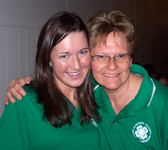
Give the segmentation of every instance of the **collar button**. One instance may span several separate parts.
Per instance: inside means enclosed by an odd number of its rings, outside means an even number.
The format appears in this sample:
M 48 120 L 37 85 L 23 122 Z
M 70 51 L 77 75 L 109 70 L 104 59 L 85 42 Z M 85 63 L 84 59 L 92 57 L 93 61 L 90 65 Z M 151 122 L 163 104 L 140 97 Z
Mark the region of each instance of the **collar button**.
M 114 124 L 117 124 L 117 121 L 115 121 Z

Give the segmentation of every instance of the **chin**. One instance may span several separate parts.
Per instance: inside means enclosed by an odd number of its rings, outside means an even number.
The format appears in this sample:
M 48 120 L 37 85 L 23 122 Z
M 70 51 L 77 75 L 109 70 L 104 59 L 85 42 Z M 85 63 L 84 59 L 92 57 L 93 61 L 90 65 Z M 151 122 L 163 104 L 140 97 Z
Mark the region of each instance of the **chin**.
M 102 86 L 105 88 L 109 90 L 115 90 L 119 88 L 121 86 L 117 85 L 110 85 L 112 86 L 108 85 L 106 86 Z
M 82 85 L 83 82 L 81 83 L 78 82 L 78 83 L 71 84 L 70 86 L 74 88 L 76 88 Z

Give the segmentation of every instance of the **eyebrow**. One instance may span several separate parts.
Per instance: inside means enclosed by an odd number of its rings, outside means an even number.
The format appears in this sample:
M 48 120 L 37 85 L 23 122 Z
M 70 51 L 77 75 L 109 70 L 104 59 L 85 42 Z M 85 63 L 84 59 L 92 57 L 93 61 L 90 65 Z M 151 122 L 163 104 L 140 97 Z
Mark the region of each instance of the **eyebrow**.
M 69 52 L 60 52 L 62 53 L 58 53 L 61 54 L 69 54 Z
M 85 47 L 87 48 L 82 48 L 80 51 L 82 50 L 89 49 L 89 47 Z
M 87 48 L 83 48 L 78 51 L 81 51 L 87 49 L 89 49 L 89 47 L 85 47 Z M 60 52 L 62 53 L 58 53 L 61 54 L 69 54 L 69 52 Z

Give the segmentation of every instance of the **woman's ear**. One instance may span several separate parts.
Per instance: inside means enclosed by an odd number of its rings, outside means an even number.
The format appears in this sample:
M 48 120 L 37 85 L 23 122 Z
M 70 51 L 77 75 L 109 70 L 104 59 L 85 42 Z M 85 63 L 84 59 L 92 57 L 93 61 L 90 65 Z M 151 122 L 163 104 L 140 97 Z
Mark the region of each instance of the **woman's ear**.
M 50 69 L 53 73 L 53 67 L 51 59 L 49 63 Z
M 50 59 L 49 65 L 52 67 L 52 63 Z
M 130 68 L 132 65 L 132 57 L 130 60 Z

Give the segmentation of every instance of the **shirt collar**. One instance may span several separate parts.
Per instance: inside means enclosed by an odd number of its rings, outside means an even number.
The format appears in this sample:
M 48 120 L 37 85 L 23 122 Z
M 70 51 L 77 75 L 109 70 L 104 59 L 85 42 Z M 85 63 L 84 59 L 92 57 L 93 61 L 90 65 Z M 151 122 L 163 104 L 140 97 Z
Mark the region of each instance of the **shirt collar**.
M 138 93 L 134 99 L 127 105 L 131 105 L 132 110 L 135 111 L 139 111 L 148 107 L 149 107 L 152 101 L 156 88 L 155 83 L 154 85 L 153 79 L 149 77 L 147 71 L 142 67 L 138 65 L 133 64 L 130 71 L 135 74 L 144 77 L 140 88 Z M 111 104 L 102 86 L 98 85 L 95 80 L 94 81 L 92 76 L 92 79 L 94 86 L 95 99 L 98 105 L 107 113 L 113 115 L 115 115 L 114 111 L 111 106 Z
M 142 67 L 138 65 L 134 65 L 136 64 L 132 65 L 131 70 L 132 73 L 139 75 L 144 77 L 140 88 L 138 93 L 134 99 L 133 101 L 132 108 L 135 111 L 139 111 L 148 107 L 149 107 L 152 101 L 156 88 L 155 84 L 154 83 L 152 78 L 150 78 L 146 70 Z

